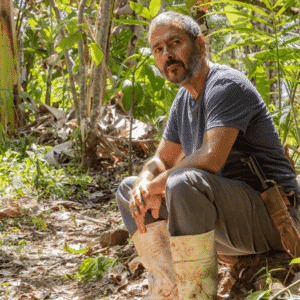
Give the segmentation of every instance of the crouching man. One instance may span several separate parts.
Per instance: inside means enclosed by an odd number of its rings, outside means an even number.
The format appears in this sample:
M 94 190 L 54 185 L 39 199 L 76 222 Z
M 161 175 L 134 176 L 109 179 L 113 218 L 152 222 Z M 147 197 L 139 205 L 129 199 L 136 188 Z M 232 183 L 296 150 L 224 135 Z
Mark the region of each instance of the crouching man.
M 266 177 L 277 182 L 289 196 L 291 204 L 289 211 L 296 226 L 299 215 L 295 207 L 296 203 L 292 191 L 299 191 L 295 173 L 284 153 L 279 136 L 267 107 L 257 90 L 243 74 L 226 66 L 212 63 L 207 59 L 205 42 L 197 23 L 189 17 L 175 12 L 167 12 L 159 15 L 152 21 L 149 32 L 149 43 L 157 65 L 163 76 L 168 80 L 181 86 L 174 100 L 163 137 L 154 156 L 144 166 L 139 176 L 125 179 L 121 184 L 117 193 L 117 200 L 125 225 L 129 231 L 141 261 L 148 272 L 149 292 L 145 299 L 165 300 L 178 299 L 216 299 L 217 289 L 217 255 L 238 256 L 265 252 L 271 249 L 283 249 L 279 232 L 272 221 L 260 197 L 261 183 L 248 166 L 240 159 L 251 155 L 255 157 Z

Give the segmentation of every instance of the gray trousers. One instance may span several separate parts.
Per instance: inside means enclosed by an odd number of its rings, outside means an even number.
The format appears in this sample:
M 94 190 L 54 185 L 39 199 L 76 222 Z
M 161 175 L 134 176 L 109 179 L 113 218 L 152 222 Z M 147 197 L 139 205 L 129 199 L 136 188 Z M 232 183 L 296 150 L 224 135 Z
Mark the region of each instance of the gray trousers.
M 243 182 L 224 178 L 208 172 L 197 169 L 181 169 L 171 174 L 168 179 L 166 187 L 166 197 L 163 201 L 160 210 L 159 219 L 154 219 L 149 210 L 145 217 L 145 225 L 160 220 L 167 220 L 168 228 L 172 237 L 173 236 L 196 235 L 215 230 L 216 243 L 216 247 L 218 254 L 230 255 L 245 255 L 265 252 L 272 249 L 283 250 L 279 233 L 269 216 L 267 211 L 259 195 L 259 193 Z M 129 199 L 135 181 L 138 177 L 129 177 L 122 182 L 117 192 L 116 199 L 121 212 L 124 223 L 131 235 L 138 229 L 129 209 Z

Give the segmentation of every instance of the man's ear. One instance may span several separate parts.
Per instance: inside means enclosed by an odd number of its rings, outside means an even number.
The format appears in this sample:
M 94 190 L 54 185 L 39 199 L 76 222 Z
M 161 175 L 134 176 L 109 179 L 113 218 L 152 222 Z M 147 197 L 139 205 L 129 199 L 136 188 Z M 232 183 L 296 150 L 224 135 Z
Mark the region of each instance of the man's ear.
M 196 42 L 200 48 L 200 50 L 202 53 L 206 53 L 206 45 L 205 40 L 203 35 L 198 35 L 197 39 L 196 37 Z

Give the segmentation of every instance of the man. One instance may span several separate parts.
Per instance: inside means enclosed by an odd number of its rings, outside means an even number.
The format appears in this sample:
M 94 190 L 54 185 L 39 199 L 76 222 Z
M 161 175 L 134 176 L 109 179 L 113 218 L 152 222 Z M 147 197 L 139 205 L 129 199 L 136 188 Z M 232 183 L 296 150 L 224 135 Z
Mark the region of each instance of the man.
M 141 261 L 148 271 L 149 285 L 149 293 L 145 299 L 215 299 L 217 291 L 217 253 L 221 255 L 245 255 L 265 252 L 271 249 L 283 249 L 279 233 L 271 219 L 260 197 L 261 184 L 241 158 L 254 155 L 267 178 L 274 180 L 288 193 L 299 190 L 291 164 L 285 156 L 278 134 L 268 110 L 257 90 L 243 74 L 226 66 L 211 63 L 206 56 L 205 42 L 197 23 L 190 18 L 175 12 L 167 12 L 159 15 L 152 21 L 149 32 L 149 43 L 158 67 L 166 79 L 181 86 L 173 103 L 163 137 L 154 156 L 145 165 L 139 177 L 131 177 L 124 180 L 117 191 L 117 200 L 125 225 L 129 231 Z M 299 219 L 298 213 L 292 205 L 289 210 L 296 224 Z M 296 201 L 290 196 L 291 202 L 295 205 Z

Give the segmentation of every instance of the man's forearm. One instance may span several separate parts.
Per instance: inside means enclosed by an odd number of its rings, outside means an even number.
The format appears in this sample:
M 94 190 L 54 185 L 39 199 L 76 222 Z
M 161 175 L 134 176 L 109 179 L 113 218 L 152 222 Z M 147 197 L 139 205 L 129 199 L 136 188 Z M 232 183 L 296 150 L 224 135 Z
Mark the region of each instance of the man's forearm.
M 179 169 L 188 168 L 195 168 L 199 169 L 213 173 L 217 173 L 221 168 L 223 165 L 223 160 L 218 158 L 218 153 L 213 153 L 206 145 L 202 145 L 202 147 L 181 161 L 172 168 L 167 171 L 168 175 L 172 174 L 174 172 Z
M 203 146 L 203 147 L 199 149 L 195 152 L 189 156 L 179 162 L 173 167 L 165 171 L 160 173 L 151 183 L 150 191 L 155 194 L 159 194 L 165 191 L 166 184 L 169 176 L 174 172 L 180 169 L 189 168 L 195 168 L 204 170 L 212 173 L 216 173 L 219 167 L 218 162 L 216 162 L 215 156 L 208 151 L 207 147 Z

